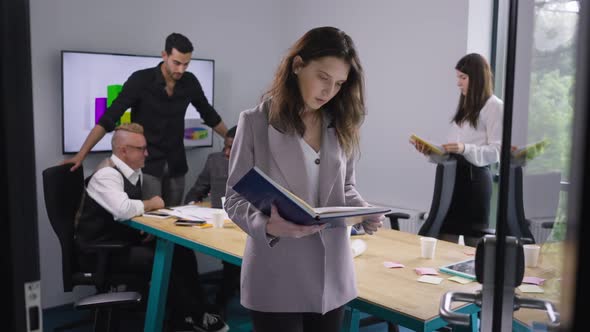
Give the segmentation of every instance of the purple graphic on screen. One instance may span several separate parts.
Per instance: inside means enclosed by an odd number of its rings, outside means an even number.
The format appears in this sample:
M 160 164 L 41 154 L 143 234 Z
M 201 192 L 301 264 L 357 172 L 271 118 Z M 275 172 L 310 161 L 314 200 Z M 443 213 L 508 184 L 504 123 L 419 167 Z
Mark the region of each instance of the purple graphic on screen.
M 95 124 L 97 124 L 102 116 L 105 112 L 106 110 L 107 98 L 102 97 L 100 98 L 95 98 Z

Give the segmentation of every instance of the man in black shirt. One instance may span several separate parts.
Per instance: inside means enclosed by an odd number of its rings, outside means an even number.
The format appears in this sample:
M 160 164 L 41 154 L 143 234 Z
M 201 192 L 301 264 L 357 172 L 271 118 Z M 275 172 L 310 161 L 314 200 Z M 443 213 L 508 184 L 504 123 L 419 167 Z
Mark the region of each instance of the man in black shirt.
M 192 43 L 184 35 L 173 33 L 166 38 L 165 50 L 161 52 L 163 61 L 154 68 L 145 69 L 134 72 L 124 84 L 121 92 L 89 134 L 78 153 L 71 159 L 64 161 L 74 163 L 73 170 L 79 167 L 89 152 L 104 135 L 115 128 L 116 123 L 127 109 L 131 108 L 131 121 L 143 125 L 149 153 L 143 170 L 144 178 L 142 190 L 144 197 L 162 196 L 167 206 L 180 205 L 184 193 L 185 175 L 188 170 L 184 145 L 184 117 L 189 103 L 195 106 L 204 122 L 222 137 L 226 135 L 227 129 L 221 118 L 208 101 L 197 78 L 187 70 L 193 51 Z

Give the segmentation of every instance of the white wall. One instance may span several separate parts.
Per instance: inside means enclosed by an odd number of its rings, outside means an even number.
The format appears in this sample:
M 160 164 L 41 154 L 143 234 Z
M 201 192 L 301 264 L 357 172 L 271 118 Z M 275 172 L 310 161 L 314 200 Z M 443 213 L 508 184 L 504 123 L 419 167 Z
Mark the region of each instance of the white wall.
M 61 150 L 60 49 L 159 55 L 166 35 L 174 31 L 187 35 L 196 46 L 194 56 L 216 59 L 215 106 L 229 126 L 236 123 L 239 112 L 256 104 L 262 92 L 268 85 L 280 58 L 291 44 L 306 31 L 315 26 L 334 25 L 349 33 L 356 43 L 366 75 L 368 116 L 362 130 L 362 155 L 358 165 L 357 179 L 359 190 L 372 202 L 419 210 L 427 210 L 432 196 L 434 165 L 428 163 L 408 144 L 408 137 L 413 132 L 439 142 L 444 140 L 458 97 L 453 68 L 457 60 L 467 52 L 468 0 L 428 1 L 395 1 L 377 0 L 366 3 L 349 0 L 298 1 L 254 0 L 244 2 L 223 0 L 158 2 L 154 0 L 97 1 L 83 0 L 32 0 L 31 5 L 31 27 L 36 154 L 39 189 L 42 170 L 64 159 Z M 44 308 L 70 302 L 74 297 L 61 291 L 61 268 L 58 242 L 50 227 L 45 211 L 41 189 L 38 196 L 41 269 Z M 207 154 L 222 147 L 218 139 L 212 149 L 197 149 L 189 152 L 190 172 L 186 183 L 191 184 L 202 167 Z M 89 156 L 84 166 L 90 171 L 106 154 Z
M 367 106 L 368 115 L 362 129 L 361 156 L 357 169 L 357 180 L 358 188 L 365 198 L 376 203 L 425 211 L 429 208 L 434 182 L 434 165 L 427 162 L 407 141 L 412 132 L 442 143 L 445 138 L 459 95 L 456 85 L 454 65 L 465 54 L 467 46 L 468 0 L 436 1 L 371 1 L 369 6 L 364 2 L 348 0 L 325 0 L 320 2 L 312 0 L 301 0 L 291 5 L 288 40 L 292 41 L 312 27 L 323 25 L 334 25 L 348 33 L 356 43 L 366 75 Z
M 484 56 L 489 62 L 491 54 L 491 38 L 492 30 L 493 8 L 493 1 L 469 0 L 468 34 L 468 38 L 467 53 L 478 53 Z

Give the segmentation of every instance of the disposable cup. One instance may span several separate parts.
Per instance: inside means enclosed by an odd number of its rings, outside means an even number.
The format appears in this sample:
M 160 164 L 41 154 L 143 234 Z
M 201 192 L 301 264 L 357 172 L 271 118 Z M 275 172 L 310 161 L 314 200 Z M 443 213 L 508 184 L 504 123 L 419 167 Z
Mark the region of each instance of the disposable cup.
M 420 238 L 421 246 L 421 257 L 429 259 L 433 259 L 435 255 L 435 252 L 437 240 L 436 238 L 428 237 L 422 237 Z
M 538 265 L 538 261 L 540 252 L 540 247 L 539 245 L 529 244 L 525 244 L 527 245 L 523 245 L 525 264 L 526 267 L 535 267 Z
M 212 223 L 215 228 L 223 228 L 225 216 L 225 213 L 221 212 L 214 212 L 212 216 Z

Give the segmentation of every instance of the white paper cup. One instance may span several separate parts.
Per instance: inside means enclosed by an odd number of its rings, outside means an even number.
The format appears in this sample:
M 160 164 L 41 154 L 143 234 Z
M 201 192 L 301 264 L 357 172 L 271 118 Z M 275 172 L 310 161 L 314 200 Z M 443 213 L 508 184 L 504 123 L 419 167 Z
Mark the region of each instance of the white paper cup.
M 367 246 L 366 242 L 360 239 L 355 239 L 351 241 L 350 245 L 352 252 L 353 257 L 356 257 L 360 255 L 367 250 Z
M 538 260 L 540 252 L 540 246 L 538 245 L 530 244 L 523 245 L 523 246 L 525 265 L 527 267 L 536 267 L 538 264 Z
M 220 211 L 221 212 L 214 212 L 212 215 L 212 223 L 215 228 L 223 228 L 225 216 L 225 213 Z
M 436 238 L 428 237 L 422 237 L 420 238 L 421 246 L 421 257 L 429 259 L 433 259 L 435 255 L 435 251 L 437 240 Z

